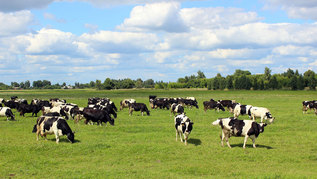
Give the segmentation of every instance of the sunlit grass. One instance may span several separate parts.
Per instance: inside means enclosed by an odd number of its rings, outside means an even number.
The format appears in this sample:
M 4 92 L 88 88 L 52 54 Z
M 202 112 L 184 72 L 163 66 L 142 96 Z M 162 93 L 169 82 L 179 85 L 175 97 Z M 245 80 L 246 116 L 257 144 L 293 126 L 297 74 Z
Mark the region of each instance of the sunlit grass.
M 119 101 L 125 98 L 133 98 L 148 105 L 148 95 L 155 95 L 162 97 L 181 97 L 192 96 L 196 97 L 199 103 L 199 109 L 185 109 L 186 113 L 194 123 L 194 127 L 189 139 L 187 147 L 179 141 L 175 141 L 174 121 L 168 110 L 151 110 L 151 116 L 141 116 L 140 112 L 135 112 L 129 117 L 127 108 L 118 112 L 118 117 L 115 122 L 115 126 L 96 126 L 84 125 L 82 120 L 77 126 L 73 121 L 68 121 L 71 128 L 76 132 L 75 137 L 76 143 L 70 145 L 65 136 L 61 138 L 60 144 L 56 144 L 54 135 L 49 135 L 47 141 L 41 139 L 37 142 L 35 134 L 31 132 L 37 118 L 28 113 L 24 118 L 19 116 L 14 109 L 17 121 L 6 121 L 5 117 L 0 117 L 0 178 L 16 177 L 21 178 L 157 178 L 216 178 L 220 177 L 243 178 L 315 178 L 317 174 L 317 150 L 316 137 L 317 116 L 311 111 L 306 114 L 301 114 L 301 101 L 316 99 L 317 92 L 305 91 L 215 91 L 193 90 L 125 90 L 106 91 L 86 90 L 40 90 L 36 91 L 0 91 L 0 98 L 8 98 L 14 95 L 26 99 L 30 102 L 32 98 L 48 99 L 52 97 L 58 97 L 81 106 L 86 106 L 88 97 L 110 97 L 119 109 Z M 220 128 L 210 124 L 219 117 L 228 117 L 233 115 L 226 112 L 208 111 L 204 114 L 202 102 L 211 98 L 216 99 L 233 99 L 244 104 L 267 107 L 276 118 L 275 122 L 265 128 L 265 132 L 256 140 L 257 148 L 252 148 L 252 142 L 248 141 L 246 149 L 242 149 L 243 138 L 230 138 L 231 149 L 220 146 Z M 241 116 L 240 119 L 247 119 L 247 116 Z

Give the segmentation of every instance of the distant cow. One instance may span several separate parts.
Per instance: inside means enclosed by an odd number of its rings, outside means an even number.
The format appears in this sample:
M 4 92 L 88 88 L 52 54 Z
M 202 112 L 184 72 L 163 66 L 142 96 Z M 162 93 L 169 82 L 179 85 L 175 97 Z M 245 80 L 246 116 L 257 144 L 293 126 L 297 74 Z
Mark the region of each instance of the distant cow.
M 317 101 L 315 100 L 311 100 L 313 101 L 304 101 L 302 102 L 303 108 L 302 107 L 303 113 L 307 113 L 308 109 L 314 109 L 315 104 L 317 104 Z
M 179 135 L 181 142 L 183 142 L 183 137 L 185 141 L 185 145 L 187 145 L 187 143 L 188 137 L 191 132 L 193 128 L 193 124 L 195 124 L 184 114 L 179 114 L 181 115 L 177 115 L 174 119 L 176 132 L 176 142 Z
M 222 107 L 227 107 L 228 111 L 229 109 L 229 108 L 234 102 L 235 104 L 235 100 L 218 100 L 218 102 L 219 102 L 224 106 Z
M 152 109 L 155 108 L 155 109 L 159 108 L 162 109 L 166 108 L 168 111 L 170 107 L 169 108 L 169 104 L 168 100 L 161 100 L 155 99 L 152 103 Z
M 207 109 L 212 109 L 210 110 L 214 109 L 218 111 L 220 110 L 225 111 L 224 107 L 223 106 L 220 102 L 214 101 L 205 101 L 203 102 L 204 108 L 205 113 Z
M 267 108 L 259 107 L 252 107 L 250 110 L 251 116 L 254 122 L 257 117 L 261 118 L 261 123 L 262 123 L 264 119 L 269 121 L 269 123 L 272 123 L 273 122 L 275 118 L 273 117 L 272 116 L 270 112 Z
M 259 135 L 260 133 L 264 132 L 264 127 L 268 124 L 262 123 L 256 123 L 255 121 L 249 120 L 239 120 L 236 118 L 231 117 L 229 118 L 222 118 L 218 119 L 211 124 L 216 125 L 217 125 L 221 126 L 222 130 L 221 139 L 221 144 L 223 147 L 223 140 L 225 139 L 227 144 L 230 149 L 231 147 L 229 143 L 229 138 L 232 136 L 241 137 L 245 136 L 244 141 L 243 147 L 244 149 L 248 138 L 251 138 L 253 142 L 253 147 L 256 148 L 255 141 L 255 140 Z
M 173 103 L 171 106 L 171 116 L 173 112 L 174 116 L 175 114 L 176 113 L 180 114 L 184 113 L 184 109 L 182 105 L 180 104 Z
M 129 115 L 132 115 L 133 111 L 141 111 L 142 117 L 143 115 L 143 113 L 146 112 L 149 117 L 150 113 L 147 107 L 144 103 L 131 103 L 129 106 Z
M 191 108 L 193 106 L 195 106 L 198 110 L 199 107 L 197 101 L 196 101 L 189 99 L 179 99 L 179 104 L 182 104 L 184 106 L 189 106 Z
M 98 122 L 96 123 L 102 125 L 102 123 L 106 123 L 108 122 L 112 125 L 114 125 L 114 121 L 106 111 L 97 109 L 89 108 L 84 108 L 83 113 L 83 115 L 86 119 L 85 124 L 86 124 L 91 121 L 92 122 Z
M 136 103 L 136 100 L 134 99 L 125 99 L 121 101 L 120 102 L 120 111 L 124 109 L 122 108 L 128 108 L 129 106 L 129 104 L 134 103 Z
M 15 118 L 12 112 L 11 108 L 7 107 L 0 107 L 0 117 L 7 117 L 7 121 L 8 121 L 10 117 L 12 119 L 10 120 L 15 120 Z
M 234 117 L 236 118 L 240 115 L 247 115 L 245 114 L 249 115 L 249 118 L 251 118 L 251 114 L 250 110 L 252 107 L 252 105 L 243 105 L 237 104 L 234 109 Z
M 43 138 L 43 135 L 46 141 L 46 135 L 49 134 L 55 134 L 57 145 L 59 142 L 59 136 L 61 136 L 66 135 L 68 140 L 72 143 L 74 143 L 74 134 L 64 118 L 55 116 L 42 116 L 37 119 L 37 123 L 34 127 L 32 132 L 37 134 L 37 140 L 39 140 L 40 133 Z

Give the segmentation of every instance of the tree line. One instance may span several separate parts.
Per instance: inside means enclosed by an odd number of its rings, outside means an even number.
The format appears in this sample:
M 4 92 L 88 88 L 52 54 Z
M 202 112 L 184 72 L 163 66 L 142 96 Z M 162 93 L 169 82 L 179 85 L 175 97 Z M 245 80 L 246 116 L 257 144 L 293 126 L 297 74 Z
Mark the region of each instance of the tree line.
M 251 74 L 250 71 L 237 69 L 232 75 L 222 76 L 219 72 L 214 78 L 207 78 L 203 72 L 199 70 L 196 75 L 187 76 L 180 78 L 175 82 L 154 81 L 152 78 L 144 81 L 140 78 L 133 80 L 128 78 L 119 80 L 107 78 L 102 82 L 101 80 L 91 81 L 88 83 L 83 83 L 75 82 L 74 86 L 64 84 L 51 84 L 51 82 L 47 80 L 41 80 L 33 81 L 32 86 L 30 81 L 28 80 L 24 82 L 11 82 L 11 85 L 7 85 L 3 83 L 0 83 L 0 89 L 14 89 L 18 88 L 23 89 L 57 89 L 78 88 L 76 89 L 91 88 L 101 90 L 121 89 L 144 88 L 166 89 L 181 88 L 206 88 L 209 90 L 222 90 L 227 89 L 232 90 L 276 90 L 280 89 L 291 90 L 301 90 L 306 89 L 315 90 L 317 83 L 317 77 L 314 71 L 308 69 L 304 74 L 300 74 L 297 69 L 296 71 L 289 68 L 286 72 L 279 74 L 271 74 L 271 70 L 267 67 L 266 67 L 263 74 Z

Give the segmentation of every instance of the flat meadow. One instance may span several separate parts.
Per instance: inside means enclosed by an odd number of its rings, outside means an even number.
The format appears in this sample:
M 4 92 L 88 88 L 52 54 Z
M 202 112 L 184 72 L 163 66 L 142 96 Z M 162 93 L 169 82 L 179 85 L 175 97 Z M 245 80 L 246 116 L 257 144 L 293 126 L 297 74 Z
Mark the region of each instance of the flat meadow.
M 114 126 L 85 125 L 82 119 L 77 125 L 72 119 L 67 121 L 71 128 L 75 133 L 75 143 L 71 144 L 64 135 L 60 140 L 60 144 L 56 144 L 54 135 L 48 135 L 46 142 L 42 137 L 38 142 L 32 130 L 37 118 L 28 113 L 23 118 L 13 109 L 17 121 L 6 121 L 6 117 L 0 117 L 0 178 L 159 178 L 317 178 L 317 117 L 312 110 L 306 114 L 302 113 L 302 100 L 317 100 L 317 91 L 212 91 L 191 89 L 181 90 L 162 90 L 141 89 L 137 90 L 114 90 L 108 91 L 86 90 L 40 90 L 0 91 L 0 98 L 8 99 L 14 95 L 26 99 L 30 102 L 33 98 L 46 99 L 58 97 L 77 104 L 81 107 L 87 106 L 87 98 L 92 97 L 108 97 L 115 103 L 118 109 L 121 100 L 127 98 L 134 98 L 138 102 L 143 102 L 149 107 L 148 95 L 156 95 L 160 97 L 195 97 L 199 104 L 199 109 L 193 108 L 185 108 L 186 115 L 195 123 L 186 146 L 179 141 L 175 141 L 174 119 L 169 110 L 151 109 L 151 116 L 141 116 L 140 112 L 134 112 L 132 116 L 128 116 L 128 108 L 118 112 L 118 116 Z M 242 148 L 244 137 L 232 137 L 228 140 L 233 148 L 221 147 L 220 140 L 221 127 L 210 124 L 218 118 L 230 117 L 234 115 L 227 111 L 223 112 L 209 111 L 205 113 L 203 109 L 203 102 L 211 99 L 233 99 L 242 104 L 249 104 L 255 106 L 267 107 L 276 119 L 274 123 L 266 127 L 256 140 L 257 149 L 252 147 L 252 140 L 248 140 L 246 149 Z M 239 119 L 248 119 L 248 116 L 240 116 Z

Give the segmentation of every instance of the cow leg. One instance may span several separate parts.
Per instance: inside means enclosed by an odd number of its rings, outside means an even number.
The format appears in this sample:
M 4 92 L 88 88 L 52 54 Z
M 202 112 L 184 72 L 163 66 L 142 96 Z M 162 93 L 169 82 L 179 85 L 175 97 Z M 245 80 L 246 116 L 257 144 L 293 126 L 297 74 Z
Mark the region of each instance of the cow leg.
M 56 143 L 59 144 L 59 135 L 57 130 L 55 131 L 54 132 L 56 139 Z
M 180 131 L 178 131 L 179 133 L 180 138 L 181 142 L 183 142 L 182 135 Z
M 176 140 L 177 142 L 178 133 L 177 129 L 176 132 Z
M 226 142 L 228 147 L 231 148 L 229 141 L 229 134 L 227 133 L 225 137 Z
M 253 148 L 256 148 L 255 141 L 255 137 L 251 136 L 250 138 L 252 139 L 253 144 Z
M 248 135 L 246 135 L 244 139 L 243 149 L 244 148 L 245 149 L 246 144 L 248 137 Z
M 220 137 L 221 137 L 221 146 L 224 147 L 223 142 L 223 141 L 225 137 L 224 131 L 222 129 L 222 133 Z
M 141 114 L 143 117 L 143 113 L 144 113 L 142 110 Z

